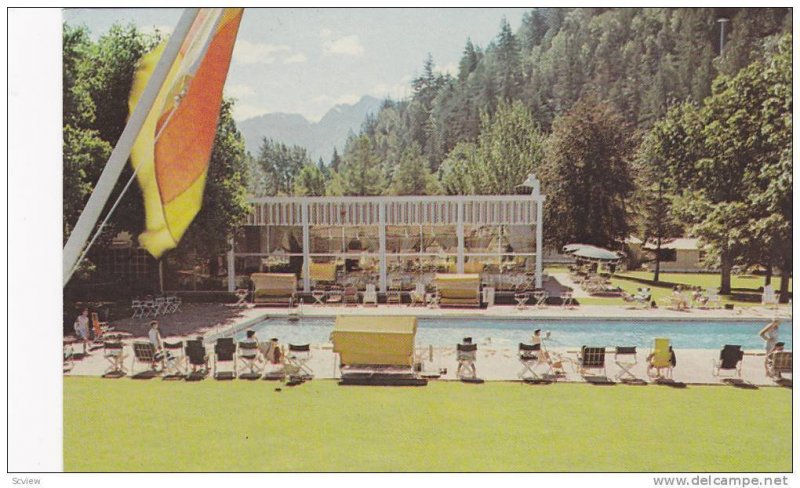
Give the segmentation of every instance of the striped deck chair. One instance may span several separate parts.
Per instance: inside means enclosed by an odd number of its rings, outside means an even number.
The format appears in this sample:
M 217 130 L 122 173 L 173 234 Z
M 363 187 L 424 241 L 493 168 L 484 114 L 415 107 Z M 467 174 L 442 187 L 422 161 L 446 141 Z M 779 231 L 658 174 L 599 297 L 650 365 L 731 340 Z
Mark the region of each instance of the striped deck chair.
M 792 375 L 793 360 L 791 351 L 774 351 L 767 355 L 766 361 L 767 373 L 769 376 L 777 381 L 782 380 L 784 374 Z
M 133 349 L 134 353 L 130 370 L 131 374 L 134 378 L 150 378 L 154 376 L 159 372 L 157 371 L 158 361 L 156 358 L 156 350 L 152 343 L 145 341 L 138 341 L 133 343 Z M 135 365 L 139 363 L 148 365 L 148 369 L 137 373 L 135 372 Z
M 605 359 L 606 353 L 605 347 L 591 347 L 583 345 L 578 356 L 578 367 L 579 371 L 582 376 L 587 376 L 589 370 L 600 370 L 605 377 L 606 373 Z

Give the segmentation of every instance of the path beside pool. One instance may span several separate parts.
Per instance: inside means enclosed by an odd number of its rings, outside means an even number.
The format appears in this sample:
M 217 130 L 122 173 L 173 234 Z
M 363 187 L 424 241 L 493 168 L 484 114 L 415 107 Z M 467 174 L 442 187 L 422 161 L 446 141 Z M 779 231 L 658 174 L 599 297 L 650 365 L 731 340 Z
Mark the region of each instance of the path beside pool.
M 334 317 L 338 315 L 409 315 L 424 317 L 474 317 L 560 319 L 610 318 L 660 320 L 768 320 L 773 317 L 791 319 L 791 310 L 785 306 L 776 310 L 765 307 L 750 307 L 741 311 L 693 309 L 685 312 L 660 309 L 635 309 L 605 306 L 582 306 L 570 309 L 552 306 L 522 310 L 509 306 L 498 306 L 475 310 L 455 309 L 433 309 L 403 306 L 354 307 L 316 306 L 304 305 L 300 313 L 305 317 Z M 188 308 L 186 312 L 158 318 L 168 340 L 180 340 L 202 333 L 210 346 L 215 339 L 247 328 L 267 317 L 281 317 L 291 313 L 288 309 L 246 307 L 232 310 L 225 320 L 209 325 L 203 307 L 199 304 Z M 723 380 L 712 375 L 712 363 L 719 355 L 719 350 L 703 349 L 680 349 L 676 351 L 677 363 L 673 376 L 674 380 L 690 384 L 722 384 Z M 486 380 L 517 380 L 522 366 L 518 360 L 516 350 L 495 348 L 490 344 L 479 344 L 477 365 L 478 376 Z M 774 381 L 765 375 L 763 350 L 747 351 L 743 362 L 743 379 L 755 386 L 775 385 Z M 333 378 L 336 358 L 332 350 L 332 344 L 312 345 L 312 358 L 309 363 L 317 378 Z M 448 370 L 442 379 L 455 380 L 456 364 L 454 348 L 433 348 L 433 361 L 426 361 L 426 369 L 431 371 Z M 76 361 L 70 375 L 101 376 L 108 365 L 100 348 L 82 360 Z M 566 376 L 558 381 L 579 382 L 583 380 L 568 361 L 576 358 L 575 349 L 550 348 L 551 352 L 559 353 L 568 360 L 565 366 Z M 146 334 L 148 319 L 128 319 L 119 322 L 123 329 L 136 328 L 140 337 Z M 630 369 L 637 377 L 647 380 L 645 358 L 649 351 L 640 349 L 637 356 L 638 364 Z M 606 356 L 606 376 L 613 379 L 620 371 L 611 353 Z M 128 339 L 126 350 L 128 356 L 124 366 L 130 368 L 132 350 Z M 419 352 L 428 358 L 429 348 Z M 171 327 L 169 323 L 179 324 Z

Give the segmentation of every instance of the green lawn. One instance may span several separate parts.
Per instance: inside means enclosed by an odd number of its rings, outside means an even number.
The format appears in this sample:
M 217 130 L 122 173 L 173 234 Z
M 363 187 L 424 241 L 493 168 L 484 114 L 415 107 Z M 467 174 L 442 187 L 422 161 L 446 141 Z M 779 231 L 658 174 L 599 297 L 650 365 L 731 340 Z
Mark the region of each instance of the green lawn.
M 748 471 L 783 472 L 791 470 L 791 390 L 773 387 L 750 391 L 726 386 L 677 389 L 660 386 L 595 386 L 572 384 L 533 386 L 504 382 L 471 385 L 436 381 L 423 388 L 343 387 L 322 379 L 276 393 L 276 383 L 238 381 L 221 383 L 210 380 L 197 383 L 76 378 L 64 378 L 64 464 L 67 471 L 595 471 Z

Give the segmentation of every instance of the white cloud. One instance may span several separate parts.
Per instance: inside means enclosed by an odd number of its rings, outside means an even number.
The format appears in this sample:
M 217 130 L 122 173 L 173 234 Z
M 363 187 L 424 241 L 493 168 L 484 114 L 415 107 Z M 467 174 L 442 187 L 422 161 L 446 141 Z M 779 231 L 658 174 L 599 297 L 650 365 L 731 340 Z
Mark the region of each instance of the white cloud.
M 255 90 L 249 85 L 245 84 L 235 84 L 225 87 L 225 92 L 227 96 L 231 96 L 239 99 L 255 94 Z
M 409 75 L 401 78 L 398 82 L 393 84 L 389 83 L 378 83 L 368 90 L 368 94 L 380 98 L 388 97 L 392 99 L 397 100 L 409 97 L 411 94 L 411 87 L 410 83 L 413 77 Z
M 357 95 L 351 94 L 346 94 L 336 97 L 328 95 L 321 95 L 314 98 L 312 100 L 314 103 L 322 105 L 323 104 L 331 105 L 348 104 L 353 104 L 357 102 L 361 97 Z
M 331 36 L 332 34 L 332 30 L 328 28 L 322 28 L 320 31 L 319 36 L 322 38 L 327 38 Z
M 325 41 L 323 44 L 323 52 L 326 54 L 340 54 L 354 56 L 358 56 L 364 53 L 364 48 L 361 44 L 357 35 L 352 35 L 348 36 L 342 37 L 332 41 Z
M 442 67 L 435 67 L 435 71 L 442 74 L 449 74 L 454 76 L 458 76 L 459 68 L 458 63 L 452 62 Z
M 307 62 L 306 56 L 302 53 L 295 53 L 283 59 L 283 64 L 292 64 L 303 63 Z
M 233 60 L 238 64 L 242 65 L 265 64 L 270 64 L 274 62 L 277 54 L 283 54 L 291 52 L 291 47 L 284 45 L 280 45 L 250 42 L 239 38 L 236 42 L 233 54 Z

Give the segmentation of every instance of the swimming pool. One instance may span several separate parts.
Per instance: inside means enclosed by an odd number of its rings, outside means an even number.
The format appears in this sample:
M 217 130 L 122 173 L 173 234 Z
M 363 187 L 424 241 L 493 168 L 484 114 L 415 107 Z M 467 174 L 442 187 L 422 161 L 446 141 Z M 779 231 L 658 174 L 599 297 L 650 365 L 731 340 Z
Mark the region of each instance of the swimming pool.
M 534 329 L 538 328 L 551 333 L 548 345 L 552 347 L 579 347 L 583 345 L 608 346 L 625 345 L 643 347 L 651 347 L 654 337 L 669 337 L 675 348 L 694 349 L 718 349 L 724 344 L 740 344 L 746 349 L 763 349 L 764 343 L 758 336 L 758 331 L 769 321 L 737 322 L 603 320 L 520 320 L 476 318 L 420 318 L 416 339 L 417 346 L 452 346 L 465 337 L 472 337 L 475 342 L 492 347 L 516 349 L 519 342 L 529 342 Z M 285 318 L 269 318 L 253 326 L 260 340 L 276 337 L 283 343 L 312 344 L 328 343 L 334 322 L 334 318 L 308 318 L 292 323 Z M 786 321 L 780 325 L 779 340 L 785 342 L 787 350 L 792 348 L 792 322 Z M 245 337 L 243 331 L 236 335 L 237 340 Z

